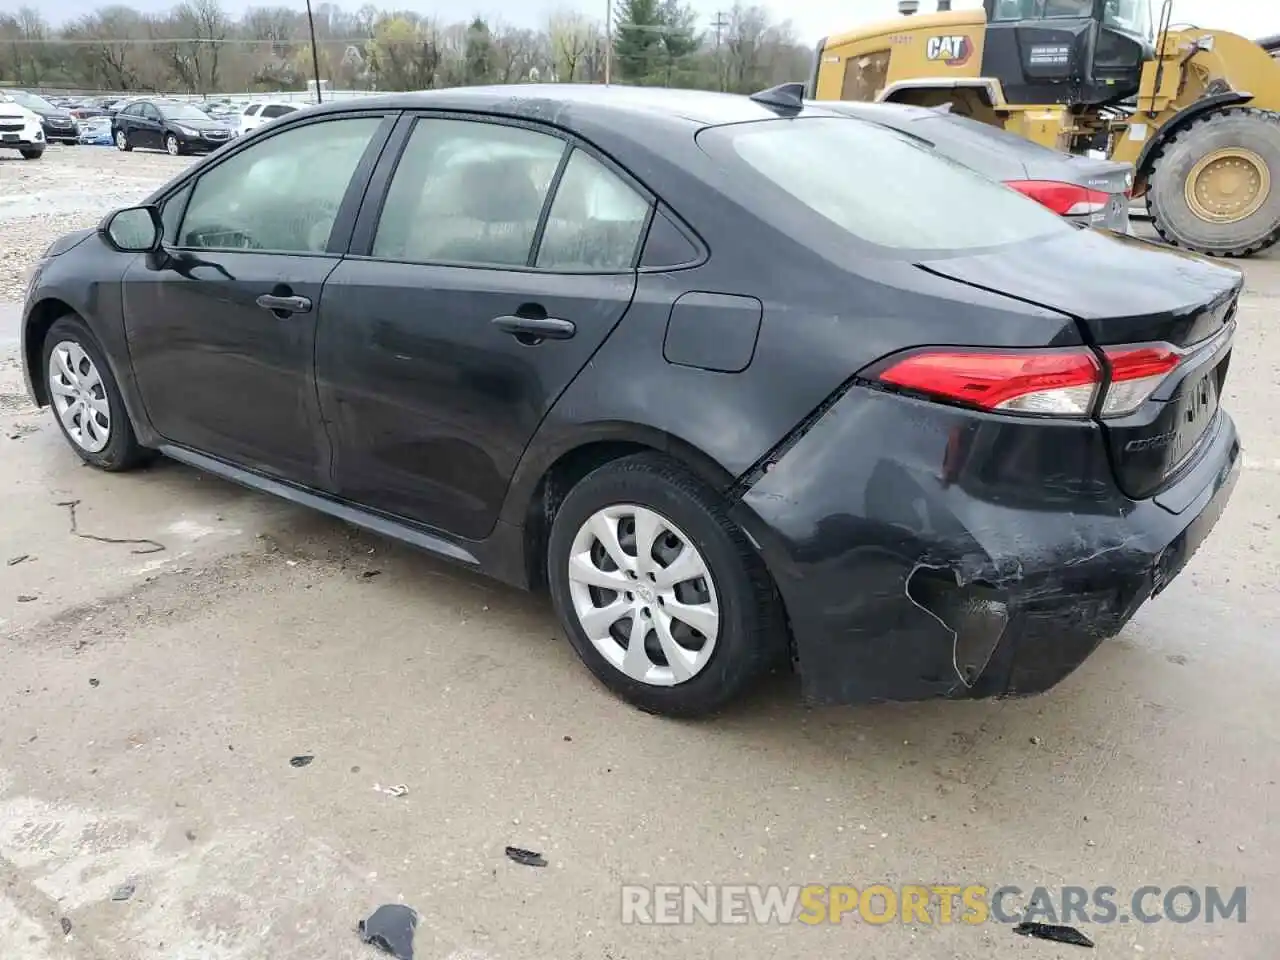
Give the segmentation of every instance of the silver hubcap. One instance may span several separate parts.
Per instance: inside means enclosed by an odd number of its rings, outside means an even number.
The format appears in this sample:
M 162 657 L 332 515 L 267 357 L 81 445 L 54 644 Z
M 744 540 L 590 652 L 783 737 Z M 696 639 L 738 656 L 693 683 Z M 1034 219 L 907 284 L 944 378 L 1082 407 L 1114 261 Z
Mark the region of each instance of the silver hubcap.
M 75 444 L 88 453 L 98 453 L 106 447 L 110 439 L 111 412 L 101 375 L 92 361 L 80 345 L 72 341 L 62 341 L 55 346 L 50 357 L 48 376 L 49 390 L 54 408 L 64 428 Z
M 172 155 L 178 155 L 179 147 L 177 140 L 171 136 L 167 141 L 167 146 L 168 152 Z
M 117 144 L 120 148 L 124 148 L 127 144 L 127 140 L 126 136 L 123 131 L 117 133 L 116 140 Z
M 651 509 L 635 505 L 616 505 L 598 511 L 583 524 L 573 542 L 568 567 L 570 593 L 579 623 L 595 647 L 612 665 L 632 679 L 655 686 L 671 686 L 688 680 L 704 669 L 714 651 L 719 631 L 720 612 L 717 592 L 707 564 L 688 537 L 670 521 Z

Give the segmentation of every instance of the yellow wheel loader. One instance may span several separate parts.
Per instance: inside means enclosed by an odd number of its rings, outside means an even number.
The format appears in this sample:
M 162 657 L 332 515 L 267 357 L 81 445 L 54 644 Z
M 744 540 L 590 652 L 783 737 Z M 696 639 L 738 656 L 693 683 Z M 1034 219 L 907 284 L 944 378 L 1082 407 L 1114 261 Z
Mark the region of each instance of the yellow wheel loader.
M 1150 0 L 986 0 L 983 9 L 950 10 L 950 0 L 938 0 L 938 12 L 918 14 L 919 0 L 899 0 L 900 17 L 821 41 L 807 91 L 812 99 L 898 102 L 923 106 L 944 106 L 1070 154 L 1098 150 L 1135 166 L 1134 197 L 1143 197 L 1159 235 L 1172 244 L 1210 255 L 1244 258 L 1263 250 L 1280 240 L 1280 59 L 1280 36 L 1255 42 L 1231 33 L 1172 23 L 1173 0 L 1165 0 L 1156 23 Z

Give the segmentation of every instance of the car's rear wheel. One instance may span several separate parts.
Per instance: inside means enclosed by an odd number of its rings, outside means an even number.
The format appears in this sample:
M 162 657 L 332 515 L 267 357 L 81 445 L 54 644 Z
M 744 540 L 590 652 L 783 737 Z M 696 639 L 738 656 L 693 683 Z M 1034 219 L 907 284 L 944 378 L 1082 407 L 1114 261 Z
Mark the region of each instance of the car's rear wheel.
M 107 471 L 124 471 L 144 462 L 153 455 L 138 443 L 116 381 L 95 337 L 79 317 L 64 316 L 52 325 L 44 340 L 43 365 L 47 393 L 60 429 L 72 448 L 86 463 Z
M 177 156 L 181 154 L 182 150 L 182 146 L 176 135 L 169 133 L 165 139 L 165 147 L 170 156 Z
M 614 692 L 645 711 L 688 718 L 713 712 L 744 692 L 786 652 L 780 606 L 770 577 L 741 530 L 730 520 L 718 495 L 678 463 L 657 454 L 638 454 L 607 464 L 587 476 L 568 494 L 554 517 L 548 549 L 548 577 L 556 610 L 573 646 L 593 673 Z
M 115 138 L 115 144 L 118 150 L 125 152 L 131 151 L 132 147 L 127 134 L 123 129 L 116 131 Z
M 21 156 L 26 160 L 33 160 L 40 159 L 44 153 L 44 149 L 24 149 L 20 151 Z

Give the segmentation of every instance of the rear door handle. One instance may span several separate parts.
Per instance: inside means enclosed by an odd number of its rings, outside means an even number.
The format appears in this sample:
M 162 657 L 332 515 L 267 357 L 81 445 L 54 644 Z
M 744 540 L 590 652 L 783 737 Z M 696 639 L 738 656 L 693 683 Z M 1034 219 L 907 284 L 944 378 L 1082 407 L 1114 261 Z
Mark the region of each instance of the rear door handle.
M 313 302 L 308 298 L 300 296 L 282 296 L 265 294 L 257 297 L 256 302 L 261 308 L 277 313 L 290 314 L 311 312 Z
M 503 331 L 518 337 L 559 340 L 565 340 L 573 337 L 576 332 L 576 325 L 571 321 L 554 318 L 529 318 L 511 315 L 494 317 L 491 323 Z

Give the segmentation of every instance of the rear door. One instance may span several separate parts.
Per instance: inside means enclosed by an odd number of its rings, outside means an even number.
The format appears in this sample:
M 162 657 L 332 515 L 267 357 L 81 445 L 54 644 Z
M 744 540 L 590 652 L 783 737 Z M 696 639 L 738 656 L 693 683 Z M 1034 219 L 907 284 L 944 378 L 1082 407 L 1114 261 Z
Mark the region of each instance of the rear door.
M 547 411 L 620 321 L 634 294 L 636 258 L 652 202 L 640 187 L 591 152 L 542 127 L 425 114 L 402 120 L 403 150 L 389 146 L 364 202 L 350 253 L 324 284 L 317 357 L 320 403 L 335 442 L 334 483 L 342 497 L 466 538 L 479 539 L 491 532 L 519 458 Z M 644 389 L 640 384 L 619 383 L 618 389 Z

